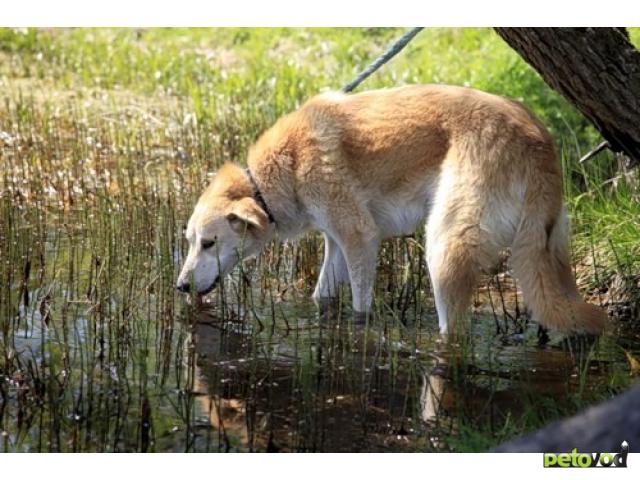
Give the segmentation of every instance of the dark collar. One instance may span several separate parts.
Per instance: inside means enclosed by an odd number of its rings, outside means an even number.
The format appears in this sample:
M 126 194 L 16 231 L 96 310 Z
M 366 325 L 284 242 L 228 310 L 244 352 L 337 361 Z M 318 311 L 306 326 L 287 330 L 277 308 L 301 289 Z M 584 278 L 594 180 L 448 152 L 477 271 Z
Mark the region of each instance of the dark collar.
M 265 212 L 267 215 L 270 223 L 275 223 L 275 220 L 263 197 L 261 192 L 249 168 L 246 168 L 245 171 L 252 185 L 254 192 L 253 196 L 256 201 Z

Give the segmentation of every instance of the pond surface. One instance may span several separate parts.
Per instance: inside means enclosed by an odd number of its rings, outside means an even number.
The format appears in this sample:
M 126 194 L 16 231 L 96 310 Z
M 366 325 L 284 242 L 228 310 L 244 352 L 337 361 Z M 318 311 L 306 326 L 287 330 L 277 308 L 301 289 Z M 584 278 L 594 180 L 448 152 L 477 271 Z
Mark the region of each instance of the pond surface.
M 558 343 L 538 347 L 535 328 L 509 338 L 496 339 L 491 318 L 479 318 L 473 331 L 478 342 L 474 347 L 444 344 L 428 329 L 350 326 L 347 321 L 301 322 L 293 329 L 258 334 L 247 330 L 242 324 L 217 322 L 214 315 L 202 312 L 194 326 L 193 337 L 196 358 L 193 373 L 197 403 L 196 410 L 207 430 L 215 432 L 219 448 L 262 451 L 447 451 L 453 448 L 460 428 L 468 428 L 477 423 L 489 431 L 502 429 L 506 418 L 526 415 L 543 417 L 571 407 L 577 397 L 608 388 L 613 376 L 629 370 L 625 356 L 613 338 L 603 338 L 596 344 L 582 339 L 571 343 L 555 338 Z M 463 355 L 455 350 L 469 348 Z
M 146 321 L 99 326 L 88 302 L 68 314 L 66 327 L 53 311 L 20 310 L 23 323 L 9 336 L 0 337 L 5 360 L 0 407 L 1 446 L 4 451 L 163 451 L 352 452 L 481 450 L 530 426 L 544 423 L 625 386 L 629 375 L 628 354 L 640 354 L 640 341 L 606 335 L 597 340 L 569 339 L 554 334 L 541 346 L 536 326 L 528 325 L 522 333 L 497 335 L 494 315 L 475 314 L 469 339 L 465 344 L 447 344 L 435 333 L 437 321 L 432 315 L 404 324 L 391 317 L 378 317 L 369 325 L 352 325 L 349 311 L 320 314 L 310 300 L 289 298 L 262 309 L 220 302 L 221 292 L 204 304 L 193 308 L 187 298 L 181 298 L 174 322 L 156 326 L 161 313 L 148 306 Z

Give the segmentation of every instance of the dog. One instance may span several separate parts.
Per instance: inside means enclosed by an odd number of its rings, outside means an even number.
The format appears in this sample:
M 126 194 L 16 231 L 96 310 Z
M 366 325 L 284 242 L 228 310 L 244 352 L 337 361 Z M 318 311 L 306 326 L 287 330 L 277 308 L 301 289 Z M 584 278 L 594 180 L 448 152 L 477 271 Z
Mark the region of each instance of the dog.
M 324 259 L 313 297 L 318 303 L 335 296 L 341 285 L 350 284 L 354 314 L 360 317 L 371 314 L 378 249 L 382 239 L 411 233 L 426 220 L 426 257 L 441 334 L 454 332 L 465 316 L 481 272 L 492 272 L 510 249 L 511 267 L 522 288 L 525 301 L 535 321 L 547 327 L 566 332 L 601 332 L 607 317 L 602 310 L 581 300 L 570 265 L 567 214 L 563 205 L 561 168 L 550 133 L 528 109 L 518 102 L 471 88 L 439 85 L 416 85 L 351 94 L 329 92 L 312 97 L 298 110 L 280 118 L 248 151 L 247 170 L 231 163 L 224 164 L 199 199 L 185 231 L 190 248 L 177 282 L 177 289 L 205 295 L 244 258 L 258 254 L 277 232 L 280 238 L 291 238 L 314 228 L 324 234 Z

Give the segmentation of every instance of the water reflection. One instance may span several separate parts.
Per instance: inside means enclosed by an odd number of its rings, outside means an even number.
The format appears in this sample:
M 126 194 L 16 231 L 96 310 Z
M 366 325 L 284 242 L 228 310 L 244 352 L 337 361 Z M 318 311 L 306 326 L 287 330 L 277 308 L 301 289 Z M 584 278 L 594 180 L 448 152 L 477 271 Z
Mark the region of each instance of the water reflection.
M 429 451 L 447 449 L 446 438 L 456 434 L 458 418 L 499 423 L 508 415 L 523 415 L 535 403 L 533 398 L 548 395 L 560 404 L 569 401 L 571 393 L 582 387 L 579 369 L 584 368 L 597 375 L 612 366 L 612 361 L 595 359 L 589 342 L 574 348 L 527 346 L 520 339 L 511 344 L 505 340 L 499 348 L 486 342 L 473 351 L 462 354 L 463 346 L 445 347 L 434 334 L 412 332 L 404 337 L 415 339 L 411 343 L 384 327 L 349 325 L 346 321 L 305 323 L 288 330 L 257 331 L 242 322 L 219 322 L 211 312 L 202 311 L 193 329 L 196 360 L 194 383 L 200 417 L 207 421 L 218 437 L 220 450 L 279 451 Z
M 186 306 L 179 323 L 168 323 L 159 331 L 121 330 L 102 340 L 102 324 L 88 316 L 86 302 L 74 302 L 73 322 L 65 328 L 60 311 L 52 310 L 50 323 L 38 309 L 25 310 L 10 336 L 0 337 L 6 356 L 4 369 L 12 374 L 0 377 L 0 447 L 8 451 L 374 451 L 403 451 L 482 450 L 522 431 L 528 425 L 539 425 L 561 416 L 627 385 L 630 371 L 626 354 L 638 356 L 640 339 L 631 332 L 618 332 L 597 339 L 567 340 L 553 333 L 547 345 L 538 345 L 535 325 L 516 335 L 497 335 L 492 318 L 476 318 L 465 344 L 445 344 L 433 330 L 438 322 L 433 318 L 402 323 L 392 316 L 377 318 L 368 325 L 354 325 L 348 312 L 318 317 L 316 307 L 293 301 L 246 311 L 237 305 L 216 303 L 196 309 Z M 468 439 L 483 429 L 485 444 L 456 444 L 457 439 Z
M 224 448 L 265 451 L 340 451 L 396 449 L 411 446 L 408 437 L 421 429 L 419 395 L 423 378 L 418 368 L 418 356 L 402 349 L 390 350 L 388 342 L 363 327 L 350 327 L 345 324 L 303 325 L 283 339 L 268 335 L 264 338 L 238 324 L 217 324 L 214 318 L 202 314 L 193 331 L 197 359 L 196 363 L 195 388 L 200 394 L 198 398 L 199 408 L 215 429 L 223 433 Z

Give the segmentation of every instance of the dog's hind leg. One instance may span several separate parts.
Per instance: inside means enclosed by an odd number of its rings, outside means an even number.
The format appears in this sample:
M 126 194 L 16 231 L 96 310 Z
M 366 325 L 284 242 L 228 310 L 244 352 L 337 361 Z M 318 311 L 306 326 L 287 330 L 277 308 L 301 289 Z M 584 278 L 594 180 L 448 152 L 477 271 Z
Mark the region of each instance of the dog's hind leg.
M 463 238 L 459 238 L 440 231 L 439 233 L 427 233 L 427 261 L 439 322 L 440 332 L 444 334 L 449 333 L 465 333 L 457 330 L 464 328 L 462 322 L 467 312 L 473 291 L 476 286 L 479 274 L 479 268 L 473 256 L 473 249 Z M 434 231 L 434 226 L 430 223 L 428 229 Z
M 319 304 L 323 299 L 335 297 L 341 285 L 349 281 L 349 275 L 347 265 L 339 245 L 329 236 L 325 232 L 324 237 L 324 242 L 325 250 L 323 262 L 318 280 L 312 298 Z
M 426 257 L 439 321 L 440 333 L 463 334 L 464 322 L 473 292 L 479 278 L 481 262 L 480 241 L 481 233 L 478 226 L 478 218 L 477 205 L 462 195 L 464 190 L 446 182 L 441 182 L 434 204 L 427 223 L 426 240 Z

